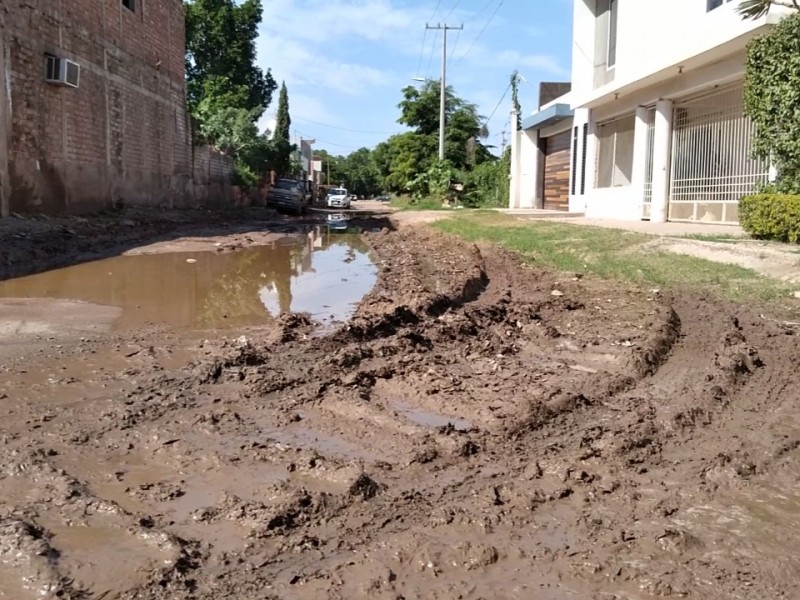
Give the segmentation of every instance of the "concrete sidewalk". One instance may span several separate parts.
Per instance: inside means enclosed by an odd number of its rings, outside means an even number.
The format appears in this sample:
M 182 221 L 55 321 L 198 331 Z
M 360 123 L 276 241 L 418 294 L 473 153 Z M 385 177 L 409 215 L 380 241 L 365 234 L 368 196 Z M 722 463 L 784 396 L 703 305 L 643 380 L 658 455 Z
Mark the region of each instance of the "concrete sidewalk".
M 654 235 L 663 236 L 708 235 L 714 236 L 737 237 L 746 237 L 745 233 L 739 225 L 725 225 L 713 223 L 692 223 L 678 222 L 652 223 L 647 221 L 609 220 L 579 217 L 564 219 L 551 218 L 548 220 L 557 220 L 576 224 L 626 230 Z
M 692 223 L 678 222 L 652 223 L 648 221 L 640 221 L 587 218 L 581 214 L 539 209 L 500 209 L 498 211 L 520 219 L 537 219 L 574 224 L 624 230 L 660 236 L 674 236 L 701 235 L 735 237 L 746 237 L 745 233 L 739 225 L 725 225 L 713 223 Z

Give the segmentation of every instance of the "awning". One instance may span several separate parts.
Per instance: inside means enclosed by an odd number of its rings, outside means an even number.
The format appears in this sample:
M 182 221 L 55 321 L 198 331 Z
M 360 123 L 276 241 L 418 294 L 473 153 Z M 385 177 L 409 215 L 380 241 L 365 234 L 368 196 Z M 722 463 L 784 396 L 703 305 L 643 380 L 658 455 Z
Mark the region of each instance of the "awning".
M 574 116 L 574 112 L 571 108 L 569 104 L 561 103 L 557 103 L 537 112 L 523 121 L 522 126 L 522 130 L 536 129 L 540 129 L 557 123 L 566 119 L 570 119 Z

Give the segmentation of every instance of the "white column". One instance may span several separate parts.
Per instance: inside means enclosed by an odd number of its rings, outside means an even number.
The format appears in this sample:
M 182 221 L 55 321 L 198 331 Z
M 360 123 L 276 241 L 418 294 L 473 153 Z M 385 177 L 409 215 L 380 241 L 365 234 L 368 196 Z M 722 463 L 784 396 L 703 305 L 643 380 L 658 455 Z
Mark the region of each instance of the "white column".
M 520 204 L 520 187 L 521 183 L 520 160 L 520 138 L 522 131 L 518 130 L 515 125 L 517 121 L 517 115 L 516 111 L 512 110 L 511 115 L 512 130 L 511 135 L 511 155 L 510 159 L 509 194 L 509 208 L 519 208 Z
M 667 221 L 670 181 L 671 149 L 673 122 L 673 102 L 669 100 L 659 100 L 656 105 L 654 135 L 652 193 L 651 216 L 651 222 L 663 222 Z
M 543 209 L 544 205 L 544 188 L 545 182 L 544 180 L 546 161 L 545 153 L 542 147 L 544 143 L 544 139 L 541 135 L 541 130 L 537 129 L 534 135 L 532 143 L 533 157 L 533 175 L 532 182 L 533 186 L 532 193 L 532 208 Z
M 647 163 L 648 111 L 645 107 L 640 106 L 636 108 L 635 119 L 631 189 L 635 202 L 638 207 L 640 219 L 643 214 L 643 202 L 645 190 Z
M 586 169 L 586 196 L 584 196 L 584 212 L 590 212 L 590 204 L 594 196 L 594 192 L 597 188 L 597 168 L 599 147 L 597 133 L 597 124 L 594 113 L 589 110 L 588 117 L 588 135 L 586 151 L 587 152 Z

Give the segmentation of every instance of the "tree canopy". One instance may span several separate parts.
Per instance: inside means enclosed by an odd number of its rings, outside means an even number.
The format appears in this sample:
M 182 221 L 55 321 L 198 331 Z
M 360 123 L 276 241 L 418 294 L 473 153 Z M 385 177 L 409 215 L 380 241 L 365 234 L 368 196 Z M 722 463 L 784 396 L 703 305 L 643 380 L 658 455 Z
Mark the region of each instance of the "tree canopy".
M 409 86 L 401 90 L 402 98 L 398 105 L 400 113 L 398 122 L 408 127 L 408 131 L 391 136 L 373 149 L 361 148 L 346 156 L 332 156 L 323 151 L 316 153 L 323 157 L 323 169 L 331 164 L 331 183 L 345 183 L 349 190 L 359 195 L 375 195 L 382 192 L 411 193 L 415 195 L 441 197 L 447 193 L 451 182 L 458 180 L 470 186 L 491 182 L 491 201 L 495 202 L 507 197 L 507 173 L 501 172 L 507 165 L 493 156 L 483 141 L 488 134 L 475 105 L 461 99 L 450 85 L 446 90 L 445 114 L 446 120 L 445 161 L 438 161 L 438 148 L 440 85 L 438 81 L 429 81 L 420 87 Z M 488 200 L 473 193 L 470 197 L 482 202 Z
M 267 133 L 258 131 L 257 122 L 271 102 L 276 85 L 269 70 L 265 73 L 256 63 L 256 40 L 262 16 L 261 0 L 193 0 L 185 2 L 186 47 L 185 61 L 187 94 L 187 103 L 204 141 L 231 155 L 234 159 L 238 183 L 253 186 L 276 154 Z
M 289 110 L 289 106 L 288 91 L 285 82 L 282 83 L 279 96 L 275 130 L 273 136 L 273 144 L 275 151 L 275 155 L 274 168 L 279 176 L 287 175 L 291 170 L 291 159 L 294 148 L 291 142 L 290 135 L 291 120 Z
M 265 73 L 256 63 L 256 40 L 262 16 L 261 0 L 244 0 L 238 4 L 232 0 L 193 0 L 185 2 L 187 101 L 193 113 L 203 99 L 216 105 L 255 111 L 258 119 L 270 103 L 276 84 L 269 70 Z
M 745 111 L 755 125 L 755 133 L 753 141 L 753 153 L 762 159 L 771 161 L 778 173 L 777 187 L 780 191 L 800 194 L 800 13 L 787 17 L 771 28 L 767 34 L 755 38 L 749 43 L 745 71 Z
M 763 16 L 768 13 L 772 6 L 780 6 L 792 8 L 796 10 L 800 10 L 800 0 L 741 0 L 736 10 L 745 18 L 755 19 Z

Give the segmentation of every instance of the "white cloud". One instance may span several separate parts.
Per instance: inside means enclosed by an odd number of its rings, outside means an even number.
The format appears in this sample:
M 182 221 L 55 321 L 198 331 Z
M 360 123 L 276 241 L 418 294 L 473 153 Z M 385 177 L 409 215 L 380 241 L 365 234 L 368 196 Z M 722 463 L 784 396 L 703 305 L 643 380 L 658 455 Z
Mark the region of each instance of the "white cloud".
M 424 5 L 406 0 L 271 0 L 264 3 L 264 13 L 257 45 L 259 62 L 263 68 L 270 68 L 278 84 L 284 79 L 289 89 L 290 112 L 294 119 L 292 129 L 345 146 L 371 145 L 387 136 L 321 128 L 304 120 L 316 121 L 335 127 L 368 130 L 395 130 L 400 89 L 411 82 L 409 77 L 422 76 L 431 56 L 430 76 L 438 77 L 441 37 L 423 29 L 438 2 L 429 0 Z M 566 80 L 570 73 L 556 58 L 545 53 L 525 52 L 542 45 L 543 30 L 530 25 L 506 20 L 499 13 L 477 43 L 473 43 L 489 13 L 477 14 L 482 2 L 471 11 L 461 7 L 447 17 L 448 23 L 465 23 L 465 29 L 449 38 L 454 49 L 449 64 L 448 82 L 454 85 L 461 96 L 477 104 L 481 113 L 488 115 L 497 104 L 512 70 L 517 68 L 534 83 L 539 77 Z M 278 94 L 260 122 L 261 126 L 273 127 Z M 501 105 L 490 126 L 498 132 L 508 115 L 507 107 Z M 441 7 L 431 23 L 443 20 L 450 13 L 449 2 L 440 2 Z M 512 29 L 516 34 L 498 38 L 495 32 Z M 422 53 L 423 35 L 427 43 Z
M 322 122 L 330 122 L 335 121 L 335 117 L 326 104 L 319 96 L 302 93 L 289 94 L 289 98 L 290 112 L 290 116 L 294 114 L 301 115 L 315 115 L 312 117 L 305 117 Z M 276 91 L 273 102 L 268 109 L 262 116 L 258 124 L 259 130 L 269 129 L 272 133 L 275 127 L 277 104 L 277 96 L 278 92 Z M 296 120 L 292 122 L 292 129 L 302 129 L 303 125 L 302 122 Z

